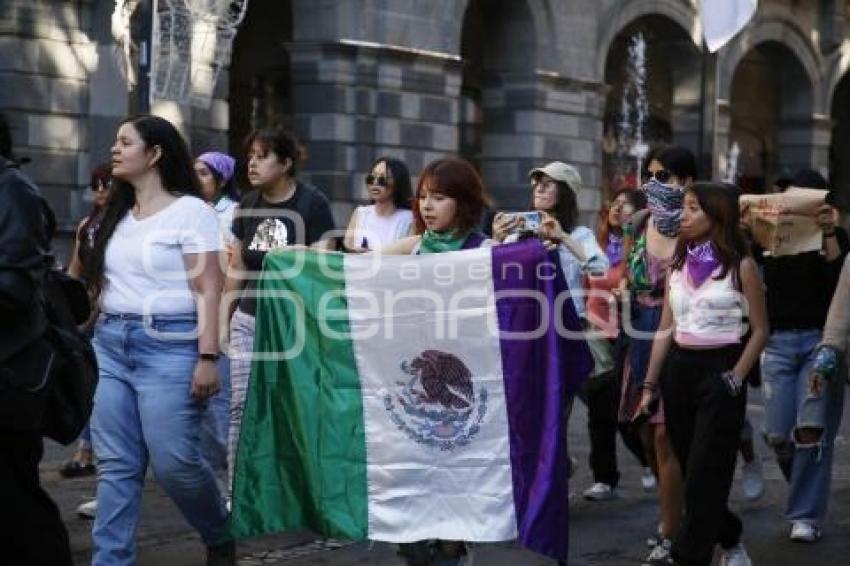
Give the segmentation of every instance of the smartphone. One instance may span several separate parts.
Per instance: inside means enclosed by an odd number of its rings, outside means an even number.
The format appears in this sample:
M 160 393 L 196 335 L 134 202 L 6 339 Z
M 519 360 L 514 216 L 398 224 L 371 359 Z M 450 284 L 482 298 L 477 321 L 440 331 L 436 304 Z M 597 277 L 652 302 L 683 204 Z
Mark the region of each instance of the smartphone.
M 538 211 L 525 211 L 511 214 L 512 218 L 520 219 L 513 231 L 515 233 L 536 233 L 542 223 L 542 213 Z

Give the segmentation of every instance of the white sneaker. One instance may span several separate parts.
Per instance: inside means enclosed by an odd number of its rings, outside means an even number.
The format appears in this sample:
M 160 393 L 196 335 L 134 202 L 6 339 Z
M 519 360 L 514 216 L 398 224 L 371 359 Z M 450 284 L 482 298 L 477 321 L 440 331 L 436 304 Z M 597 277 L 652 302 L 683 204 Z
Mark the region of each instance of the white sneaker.
M 789 539 L 796 542 L 811 543 L 817 542 L 822 536 L 821 530 L 817 526 L 805 521 L 793 521 Z
M 657 486 L 657 480 L 651 468 L 645 466 L 642 473 L 641 482 L 644 492 L 652 492 L 656 490 Z
M 642 562 L 643 566 L 665 566 L 673 564 L 671 553 L 672 544 L 671 540 L 662 538 L 657 545 L 653 547 L 650 553 L 644 561 Z
M 752 566 L 752 562 L 743 544 L 739 542 L 736 546 L 728 549 L 722 549 L 719 566 Z
M 651 536 L 647 537 L 646 544 L 649 549 L 652 549 L 660 544 L 665 540 L 662 531 L 662 523 L 659 523 L 657 527 L 656 534 Z
M 92 500 L 78 506 L 76 510 L 78 518 L 87 519 L 91 520 L 95 519 L 97 511 L 97 499 Z
M 616 497 L 615 489 L 609 485 L 604 483 L 594 483 L 591 487 L 584 491 L 583 495 L 585 499 L 593 501 L 605 501 L 613 499 Z
M 761 460 L 756 456 L 751 462 L 745 463 L 742 467 L 743 476 L 742 481 L 743 492 L 745 497 L 748 501 L 755 501 L 759 499 L 764 495 L 765 489 Z

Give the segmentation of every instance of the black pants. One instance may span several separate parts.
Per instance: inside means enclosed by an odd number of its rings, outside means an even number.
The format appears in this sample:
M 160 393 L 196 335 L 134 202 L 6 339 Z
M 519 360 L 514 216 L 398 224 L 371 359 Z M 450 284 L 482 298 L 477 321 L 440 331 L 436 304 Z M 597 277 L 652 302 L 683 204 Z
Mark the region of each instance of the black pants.
M 620 396 L 620 381 L 614 371 L 588 379 L 583 386 L 580 397 L 588 408 L 588 428 L 590 440 L 589 464 L 596 483 L 603 483 L 616 488 L 620 475 L 618 469 L 616 451 L 616 437 L 618 429 L 625 445 L 639 461 L 644 468 L 647 464 L 645 452 L 641 439 L 635 430 L 626 423 L 617 423 L 617 412 Z
M 72 564 L 68 535 L 56 505 L 40 485 L 38 467 L 43 451 L 42 439 L 39 433 L 19 432 L 0 432 L 0 555 L 3 563 L 30 566 L 63 566 Z
M 721 373 L 731 368 L 737 360 L 740 350 L 738 346 L 706 350 L 685 350 L 674 346 L 665 363 L 661 385 L 667 429 L 673 450 L 682 467 L 685 487 L 685 516 L 674 542 L 672 553 L 678 564 L 699 566 L 710 565 L 716 543 L 730 549 L 740 541 L 743 523 L 729 509 L 727 504 L 732 482 L 746 407 L 746 391 L 735 397 L 731 396 L 721 378 Z

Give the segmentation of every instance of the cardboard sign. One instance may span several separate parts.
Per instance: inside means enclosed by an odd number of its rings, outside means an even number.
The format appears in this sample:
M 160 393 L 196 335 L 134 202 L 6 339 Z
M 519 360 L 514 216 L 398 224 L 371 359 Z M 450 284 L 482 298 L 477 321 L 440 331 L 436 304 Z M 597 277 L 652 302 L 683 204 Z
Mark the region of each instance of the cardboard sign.
M 819 208 L 824 205 L 827 191 L 801 188 L 790 188 L 783 193 L 764 195 L 742 195 L 739 200 L 742 221 L 749 226 L 756 241 L 766 250 L 775 256 L 793 255 L 806 252 L 820 250 L 823 244 L 822 229 L 816 224 L 816 218 Z

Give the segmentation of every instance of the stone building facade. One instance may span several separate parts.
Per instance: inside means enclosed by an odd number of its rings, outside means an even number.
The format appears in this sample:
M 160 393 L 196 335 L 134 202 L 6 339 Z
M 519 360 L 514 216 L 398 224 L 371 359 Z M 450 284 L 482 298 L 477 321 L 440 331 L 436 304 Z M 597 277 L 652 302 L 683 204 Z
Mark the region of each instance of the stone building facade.
M 736 179 L 751 190 L 762 190 L 778 177 L 805 165 L 828 173 L 846 205 L 850 196 L 850 41 L 847 37 L 850 9 L 848 0 L 763 0 L 752 23 L 715 56 L 703 54 L 697 0 L 249 0 L 247 15 L 235 39 L 230 68 L 220 75 L 211 106 L 197 109 L 178 102 L 158 102 L 150 109 L 178 122 L 196 152 L 226 148 L 239 156 L 241 139 L 253 125 L 275 121 L 290 125 L 304 142 L 309 156 L 302 173 L 331 197 L 338 222 L 343 225 L 353 205 L 364 198 L 363 174 L 377 155 L 400 156 L 416 175 L 425 163 L 445 154 L 460 154 L 477 165 L 498 207 L 515 209 L 528 206 L 527 170 L 555 158 L 577 165 L 585 181 L 577 196 L 587 222 L 610 190 L 631 181 L 615 157 L 623 152 L 624 86 L 631 62 L 627 51 L 638 33 L 646 41 L 646 140 L 682 143 L 701 153 L 705 178 L 726 176 L 733 144 L 738 151 Z M 106 158 L 118 122 L 128 113 L 145 108 L 145 19 L 150 17 L 150 0 L 0 0 L 0 110 L 12 118 L 19 154 L 33 159 L 28 171 L 44 189 L 67 228 L 86 211 L 89 169 Z

